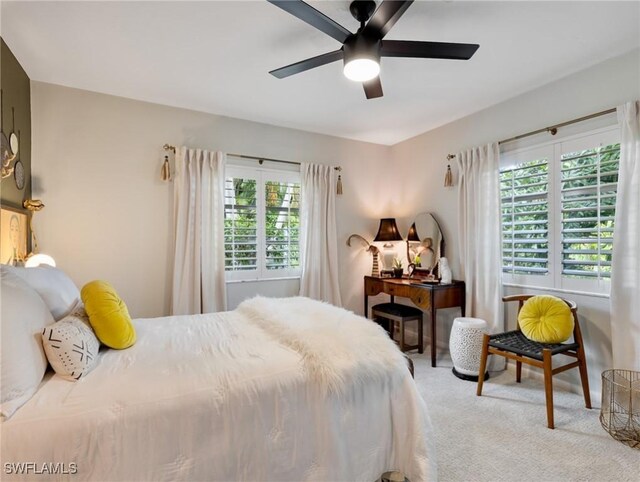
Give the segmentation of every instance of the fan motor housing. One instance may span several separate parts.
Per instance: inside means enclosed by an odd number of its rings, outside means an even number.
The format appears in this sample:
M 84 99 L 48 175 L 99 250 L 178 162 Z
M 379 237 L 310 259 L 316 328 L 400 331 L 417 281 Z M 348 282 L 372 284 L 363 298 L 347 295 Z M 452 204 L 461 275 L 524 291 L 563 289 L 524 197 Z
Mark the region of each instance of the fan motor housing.
M 380 61 L 380 53 L 381 41 L 379 40 L 368 38 L 366 36 L 357 34 L 349 37 L 345 42 L 343 46 L 344 58 L 344 63 L 345 65 L 352 60 L 360 58 L 366 58 L 371 59 L 379 63 Z

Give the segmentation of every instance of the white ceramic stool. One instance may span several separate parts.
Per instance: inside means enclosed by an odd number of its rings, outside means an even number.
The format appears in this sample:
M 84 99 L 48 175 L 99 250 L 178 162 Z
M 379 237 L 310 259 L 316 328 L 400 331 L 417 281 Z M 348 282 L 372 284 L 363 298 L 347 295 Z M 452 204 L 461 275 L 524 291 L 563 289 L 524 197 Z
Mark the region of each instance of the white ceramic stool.
M 482 347 L 483 335 L 488 332 L 488 327 L 487 322 L 479 318 L 463 317 L 459 317 L 454 320 L 450 336 L 449 347 L 452 360 L 454 365 L 453 372 L 455 376 L 464 380 L 477 382 L 479 373 Z M 485 381 L 488 377 L 488 371 L 484 376 Z

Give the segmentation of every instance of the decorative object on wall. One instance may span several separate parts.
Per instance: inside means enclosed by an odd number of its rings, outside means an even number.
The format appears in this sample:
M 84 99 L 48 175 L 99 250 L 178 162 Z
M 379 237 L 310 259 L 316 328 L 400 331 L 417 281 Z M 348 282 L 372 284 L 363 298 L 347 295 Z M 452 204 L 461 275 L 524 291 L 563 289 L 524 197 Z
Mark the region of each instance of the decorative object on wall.
M 36 235 L 32 225 L 35 212 L 42 210 L 45 206 L 41 200 L 33 199 L 26 199 L 23 203 L 23 207 L 31 212 L 29 227 L 31 232 L 32 240 L 32 252 L 27 256 L 29 257 L 37 253 L 38 253 L 39 249 Z
M 22 266 L 26 257 L 28 248 L 28 239 L 29 211 L 11 207 L 6 205 L 1 207 L 0 212 L 0 260 L 3 264 L 7 264 L 15 266 Z
M 9 177 L 14 171 L 15 166 L 11 167 L 11 163 L 16 160 L 19 150 L 19 136 L 15 130 L 15 110 L 12 106 L 12 114 L 13 126 L 9 138 L 5 135 L 4 131 L 0 129 L 0 153 L 2 166 L 1 167 L 1 175 L 2 179 Z M 3 93 L 1 88 L 0 91 L 0 111 L 3 111 Z M 22 187 L 17 187 L 21 190 L 24 186 L 24 169 L 22 169 Z M 15 177 L 16 185 L 18 185 L 18 177 Z
M 300 0 L 268 0 L 273 4 L 343 44 L 340 49 L 311 58 L 272 71 L 269 73 L 280 79 L 340 60 L 344 61 L 343 73 L 348 79 L 358 82 L 362 82 L 367 99 L 382 97 L 383 93 L 379 75 L 381 57 L 398 57 L 469 60 L 480 46 L 476 44 L 387 40 L 383 39 L 412 3 L 414 0 L 390 1 L 382 1 L 377 9 L 374 0 L 358 0 L 350 3 L 350 13 L 361 24 L 356 34 L 351 32 L 308 4 Z
M 374 242 L 384 242 L 382 254 L 383 267 L 382 274 L 392 274 L 393 270 L 393 262 L 397 255 L 393 243 L 395 241 L 402 241 L 402 238 L 397 227 L 395 218 L 382 218 L 380 221 L 379 228 L 375 238 L 374 237 Z
M 363 237 L 357 234 L 351 234 L 346 243 L 351 248 L 351 242 L 352 238 L 358 239 L 362 241 L 366 247 L 366 250 L 372 254 L 372 271 L 371 276 L 377 277 L 380 276 L 378 259 L 379 253 L 379 249 L 374 245 L 370 243 Z
M 20 132 L 16 133 L 15 128 L 15 108 L 12 107 L 12 118 L 13 128 L 11 133 L 9 137 L 9 144 L 13 154 L 17 156 L 19 152 L 19 133 Z
M 340 174 L 342 169 L 341 167 L 337 167 L 335 168 L 339 173 L 337 183 L 337 195 L 342 195 L 343 193 L 343 187 L 342 183 L 341 174 Z
M 14 165 L 14 179 L 17 189 L 20 190 L 24 189 L 25 185 L 25 174 L 24 167 L 21 161 L 17 160 Z

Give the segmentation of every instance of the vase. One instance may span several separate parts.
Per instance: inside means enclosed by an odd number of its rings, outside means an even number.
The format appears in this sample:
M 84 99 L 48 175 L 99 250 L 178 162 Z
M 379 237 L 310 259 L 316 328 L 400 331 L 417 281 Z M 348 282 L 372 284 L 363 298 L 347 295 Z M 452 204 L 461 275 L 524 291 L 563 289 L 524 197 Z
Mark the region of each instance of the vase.
M 403 274 L 403 268 L 395 268 L 393 269 L 394 277 L 397 278 L 402 278 Z

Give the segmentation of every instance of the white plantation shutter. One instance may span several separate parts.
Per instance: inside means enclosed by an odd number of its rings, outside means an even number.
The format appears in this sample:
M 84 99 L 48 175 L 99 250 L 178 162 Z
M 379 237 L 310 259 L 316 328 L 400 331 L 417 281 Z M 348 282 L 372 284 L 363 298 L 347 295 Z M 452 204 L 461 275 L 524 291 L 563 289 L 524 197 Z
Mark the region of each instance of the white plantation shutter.
M 620 153 L 620 143 L 565 153 L 561 155 L 561 164 L 562 264 L 562 275 L 586 278 L 610 278 L 617 182 Z
M 249 178 L 245 176 L 241 177 L 226 177 L 225 182 L 225 271 L 256 271 L 258 267 L 257 255 L 258 243 L 257 235 L 258 231 L 257 179 Z
M 229 166 L 226 171 L 225 188 L 225 268 L 228 280 L 266 279 L 299 276 L 300 272 L 300 250 L 299 246 L 300 216 L 300 176 L 298 172 L 279 171 L 262 168 L 253 168 L 237 166 Z
M 535 287 L 595 293 L 608 293 L 611 270 L 617 185 L 620 154 L 619 133 L 618 128 L 604 128 L 504 154 L 500 171 L 503 248 L 503 277 L 505 283 Z
M 548 159 L 542 158 L 518 164 L 500 171 L 501 190 L 503 242 L 503 272 L 526 274 L 548 274 L 549 255 L 548 184 Z
M 277 181 L 266 181 L 265 189 L 266 221 L 265 225 L 266 235 L 265 256 L 266 262 L 265 266 L 267 270 L 283 270 L 300 268 L 299 241 L 300 224 L 299 219 L 300 183 Z

